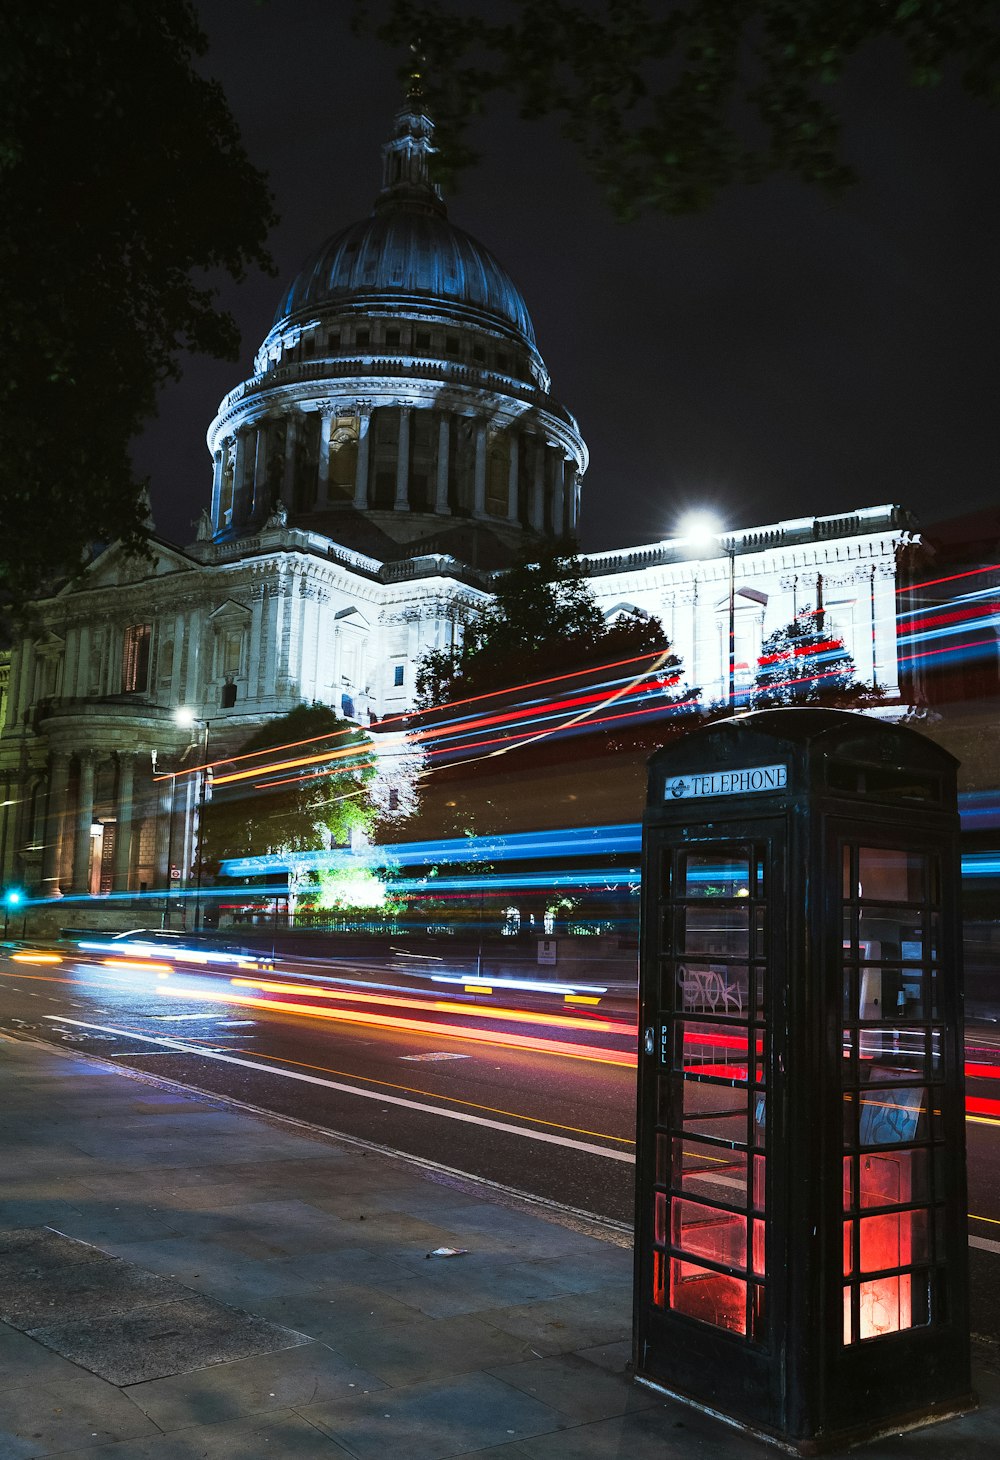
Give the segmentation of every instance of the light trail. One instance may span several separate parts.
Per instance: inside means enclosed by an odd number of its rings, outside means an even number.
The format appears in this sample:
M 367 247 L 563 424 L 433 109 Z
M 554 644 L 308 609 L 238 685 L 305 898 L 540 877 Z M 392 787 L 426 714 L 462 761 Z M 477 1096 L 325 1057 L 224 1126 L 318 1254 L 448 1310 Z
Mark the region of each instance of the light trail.
M 139 1040 L 161 1046 L 171 1051 L 192 1054 L 201 1058 L 265 1073 L 350 1095 L 436 1116 L 524 1137 L 634 1165 L 633 1153 L 612 1150 L 551 1132 L 506 1124 L 469 1112 L 428 1105 L 384 1092 L 328 1080 L 301 1070 L 286 1069 L 215 1050 L 206 1049 L 165 1036 L 154 1036 L 109 1026 L 46 1015 L 53 1022 Z
M 459 1025 L 409 1019 L 400 1019 L 358 1010 L 353 1011 L 325 1008 L 284 1000 L 259 998 L 227 992 L 203 992 L 162 985 L 156 990 L 163 996 L 224 1003 L 302 1016 L 314 1020 L 380 1027 L 400 1032 L 428 1034 L 438 1038 L 452 1038 L 461 1041 L 634 1068 L 637 1057 L 635 1053 L 610 1051 L 599 1046 L 588 1046 L 500 1031 L 487 1031 Z M 502 1013 L 494 1016 L 498 1022 L 504 1022 Z

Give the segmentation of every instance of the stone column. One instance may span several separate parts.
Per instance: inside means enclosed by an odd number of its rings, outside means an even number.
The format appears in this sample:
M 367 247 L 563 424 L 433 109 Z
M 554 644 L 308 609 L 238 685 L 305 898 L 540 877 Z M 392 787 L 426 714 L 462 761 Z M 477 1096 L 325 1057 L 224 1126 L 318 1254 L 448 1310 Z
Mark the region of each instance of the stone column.
M 369 450 L 370 446 L 370 434 L 372 414 L 362 414 L 360 419 L 358 451 L 356 465 L 354 508 L 359 511 L 366 511 L 368 504 Z
M 88 698 L 90 685 L 90 624 L 84 624 L 79 631 L 77 650 L 75 695 L 80 698 Z
M 128 890 L 131 859 L 133 808 L 134 770 L 135 755 L 131 752 L 118 752 L 118 777 L 116 815 L 116 838 L 114 856 L 113 888 L 116 892 Z
M 93 820 L 96 765 L 94 753 L 89 750 L 79 754 L 79 790 L 74 844 L 71 888 L 74 893 L 84 894 L 89 891 L 90 853 L 91 845 L 91 828 Z
M 396 481 L 394 507 L 394 511 L 407 511 L 409 507 L 410 429 L 411 407 L 399 407 L 399 424 Z
M 519 435 L 512 427 L 508 432 L 509 448 L 508 493 L 507 517 L 509 522 L 516 524 L 519 520 Z
M 66 816 L 69 775 L 69 754 L 62 751 L 54 751 L 51 757 L 49 769 L 47 809 L 42 864 L 41 892 L 44 897 L 61 896 L 60 873 L 63 833 Z
M 247 473 L 247 432 L 238 430 L 232 464 L 232 510 L 229 514 L 229 523 L 233 528 L 240 525 L 242 518 L 242 504 L 244 504 L 244 477 Z
M 281 489 L 281 497 L 287 509 L 294 506 L 295 473 L 295 462 L 298 437 L 298 421 L 296 416 L 290 414 L 287 418 L 286 430 L 285 453 Z
M 544 442 L 536 437 L 533 442 L 533 476 L 530 518 L 531 525 L 538 533 L 543 533 L 545 529 L 544 476 L 546 447 Z
M 449 499 L 450 443 L 450 417 L 445 413 L 441 418 L 439 424 L 435 510 L 438 515 L 450 515 Z
M 556 536 L 561 536 L 565 530 L 564 513 L 564 479 L 567 464 L 565 458 L 561 457 L 557 461 L 554 477 L 552 499 L 552 530 Z
M 473 517 L 478 518 L 486 517 L 486 450 L 487 428 L 485 422 L 479 421 L 476 427 L 474 476 L 474 494 Z
M 212 490 L 211 513 L 213 527 L 216 531 L 220 528 L 221 496 L 224 471 L 225 455 L 225 450 L 217 450 L 214 455 L 213 484 Z
M 329 482 L 330 444 L 332 421 L 332 411 L 323 409 L 320 419 L 320 426 L 317 489 L 317 506 L 326 506 L 329 501 Z
M 168 893 L 171 889 L 170 874 L 171 839 L 171 826 L 173 815 L 173 796 L 175 776 L 161 772 L 164 778 L 156 783 L 158 794 L 157 814 L 154 857 L 154 888 L 164 888 Z

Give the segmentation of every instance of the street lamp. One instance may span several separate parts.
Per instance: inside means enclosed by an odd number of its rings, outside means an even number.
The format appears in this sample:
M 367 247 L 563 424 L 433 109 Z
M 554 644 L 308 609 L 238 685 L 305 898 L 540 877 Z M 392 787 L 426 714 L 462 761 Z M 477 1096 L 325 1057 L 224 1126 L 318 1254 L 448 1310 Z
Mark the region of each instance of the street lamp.
M 196 934 L 200 929 L 201 915 L 202 861 L 204 821 L 207 792 L 211 770 L 208 762 L 209 746 L 210 720 L 198 717 L 190 707 L 180 706 L 174 713 L 175 724 L 189 729 L 200 723 L 203 729 L 201 773 L 199 791 L 195 855 L 196 861 L 193 930 Z
M 11 909 L 21 905 L 24 894 L 20 889 L 10 888 L 5 893 L 3 898 L 4 906 L 4 941 L 7 941 L 9 920 Z
M 728 707 L 730 715 L 735 713 L 735 563 L 736 547 L 733 539 L 724 540 L 721 536 L 722 524 L 713 514 L 706 512 L 695 512 L 686 515 L 679 524 L 680 536 L 696 547 L 708 547 L 715 544 L 729 557 L 728 609 Z

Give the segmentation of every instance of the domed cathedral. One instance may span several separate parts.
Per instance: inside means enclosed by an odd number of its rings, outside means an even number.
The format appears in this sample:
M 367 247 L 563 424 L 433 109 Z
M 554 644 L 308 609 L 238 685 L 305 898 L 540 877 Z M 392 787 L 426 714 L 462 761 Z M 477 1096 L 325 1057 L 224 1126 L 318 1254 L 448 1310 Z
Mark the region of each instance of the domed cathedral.
M 550 382 L 522 294 L 488 249 L 449 220 L 440 190 L 431 179 L 434 125 L 411 90 L 383 152 L 383 178 L 370 216 L 337 232 L 311 257 L 288 287 L 254 362 L 254 375 L 225 397 L 207 435 L 214 466 L 211 524 L 213 541 L 223 542 L 254 533 L 277 509 L 292 527 L 307 529 L 384 562 L 437 552 L 489 570 L 509 563 L 528 534 L 559 536 L 575 532 L 587 450 L 573 417 L 550 395 Z

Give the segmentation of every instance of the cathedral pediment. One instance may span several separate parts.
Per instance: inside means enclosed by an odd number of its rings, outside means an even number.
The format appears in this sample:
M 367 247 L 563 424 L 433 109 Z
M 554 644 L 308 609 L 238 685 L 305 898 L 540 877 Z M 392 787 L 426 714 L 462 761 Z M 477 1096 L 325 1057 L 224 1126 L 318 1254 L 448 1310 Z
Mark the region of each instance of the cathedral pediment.
M 120 542 L 111 545 L 89 564 L 80 577 L 66 586 L 59 596 L 68 597 L 78 593 L 134 584 L 180 572 L 186 572 L 197 566 L 186 554 L 169 544 L 153 538 L 149 541 L 150 555 L 149 559 L 126 550 Z

